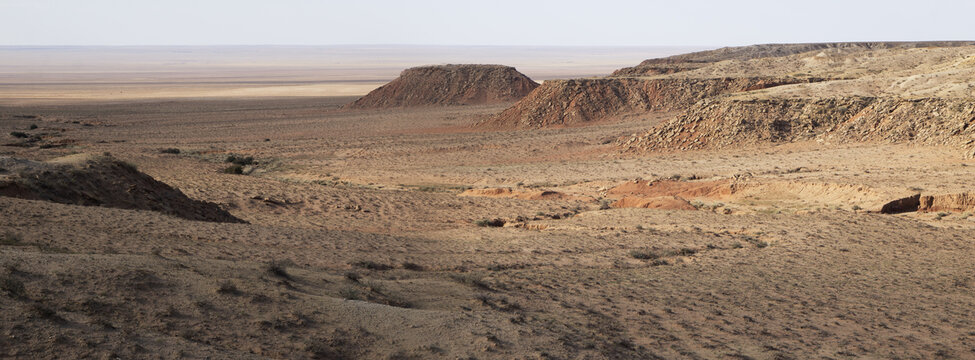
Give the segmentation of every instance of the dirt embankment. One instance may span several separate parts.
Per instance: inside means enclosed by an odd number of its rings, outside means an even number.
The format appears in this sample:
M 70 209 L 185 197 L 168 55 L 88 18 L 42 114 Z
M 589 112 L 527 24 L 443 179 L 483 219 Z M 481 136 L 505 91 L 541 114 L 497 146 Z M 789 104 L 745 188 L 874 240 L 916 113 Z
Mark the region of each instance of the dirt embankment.
M 243 222 L 215 204 L 191 199 L 179 191 L 140 172 L 133 166 L 110 157 L 79 154 L 44 162 L 37 162 L 6 157 L 0 159 L 0 196 L 49 201 L 58 203 L 88 206 L 101 206 L 117 208 L 156 211 L 187 219 L 201 221 L 239 223 Z
M 543 85 L 511 107 L 495 117 L 481 122 L 479 126 L 489 128 L 513 129 L 536 128 L 579 125 L 602 120 L 627 113 L 680 110 L 700 100 L 722 94 L 756 90 L 793 83 L 815 81 L 817 79 L 773 78 L 654 79 L 609 78 L 546 81 Z
M 921 196 L 919 200 L 919 206 L 918 211 L 923 212 L 975 212 L 975 193 L 959 193 L 957 194 L 935 195 Z
M 403 71 L 399 77 L 346 106 L 350 109 L 459 105 L 492 104 L 515 101 L 527 95 L 539 85 L 513 67 L 498 65 L 465 65 L 454 65 L 428 66 L 411 68 Z
M 623 151 L 679 150 L 725 148 L 759 144 L 814 140 L 826 142 L 856 142 L 873 141 L 893 143 L 911 142 L 929 145 L 945 145 L 963 147 L 970 156 L 975 156 L 973 141 L 975 134 L 975 104 L 963 99 L 943 99 L 939 98 L 917 99 L 858 97 L 838 97 L 814 99 L 737 99 L 731 98 L 700 102 L 678 117 L 643 134 L 622 139 L 617 143 Z

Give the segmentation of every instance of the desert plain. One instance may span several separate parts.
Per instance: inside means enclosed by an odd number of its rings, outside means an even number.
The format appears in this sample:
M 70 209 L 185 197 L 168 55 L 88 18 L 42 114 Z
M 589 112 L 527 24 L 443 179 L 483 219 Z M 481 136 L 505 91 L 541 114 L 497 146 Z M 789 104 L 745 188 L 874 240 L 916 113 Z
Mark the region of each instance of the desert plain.
M 4 49 L 6 66 L 0 96 L 0 357 L 20 358 L 627 359 L 732 359 L 975 358 L 975 63 L 975 42 L 765 45 L 693 52 L 698 49 L 573 50 L 481 49 L 457 59 L 457 49 L 426 50 L 412 58 L 402 49 L 376 50 L 375 63 L 346 59 L 350 67 L 321 65 L 322 56 L 339 50 L 239 48 L 189 58 L 218 64 L 195 64 L 171 49 L 125 49 L 106 70 L 104 49 Z M 462 62 L 513 65 L 517 67 L 438 66 L 399 73 L 410 66 Z M 57 55 L 101 68 L 38 61 Z

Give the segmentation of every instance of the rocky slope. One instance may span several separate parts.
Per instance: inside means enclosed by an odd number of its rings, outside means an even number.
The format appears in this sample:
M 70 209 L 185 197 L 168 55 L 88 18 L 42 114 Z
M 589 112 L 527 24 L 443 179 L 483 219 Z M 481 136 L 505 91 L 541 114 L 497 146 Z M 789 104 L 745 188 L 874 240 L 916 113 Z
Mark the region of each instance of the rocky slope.
M 403 71 L 399 77 L 346 106 L 351 109 L 453 105 L 492 104 L 519 100 L 539 85 L 512 67 L 499 65 L 465 65 L 454 65 L 428 66 L 411 68 Z
M 154 179 L 131 166 L 107 156 L 96 156 L 80 154 L 45 162 L 40 162 L 4 157 L 0 158 L 0 196 L 34 200 L 42 200 L 65 204 L 157 211 L 190 220 L 237 223 L 244 222 L 212 203 L 190 199 L 180 191 Z
M 577 125 L 604 120 L 619 115 L 638 112 L 680 110 L 700 100 L 722 94 L 762 89 L 786 84 L 815 81 L 819 79 L 753 77 L 755 78 L 719 78 L 697 79 L 670 78 L 650 79 L 617 78 L 557 80 L 548 81 L 523 99 L 497 116 L 477 124 L 484 127 L 511 129 L 516 128 L 535 128 Z
M 839 143 L 872 141 L 893 143 L 900 142 L 913 142 L 931 145 L 946 145 L 964 148 L 971 156 L 975 156 L 975 104 L 968 100 L 935 98 L 917 99 L 858 97 L 837 97 L 817 99 L 798 98 L 794 99 L 720 99 L 700 102 L 675 119 L 643 134 L 622 139 L 618 142 L 624 151 L 641 150 L 684 150 L 734 147 L 765 143 L 777 143 L 810 140 Z

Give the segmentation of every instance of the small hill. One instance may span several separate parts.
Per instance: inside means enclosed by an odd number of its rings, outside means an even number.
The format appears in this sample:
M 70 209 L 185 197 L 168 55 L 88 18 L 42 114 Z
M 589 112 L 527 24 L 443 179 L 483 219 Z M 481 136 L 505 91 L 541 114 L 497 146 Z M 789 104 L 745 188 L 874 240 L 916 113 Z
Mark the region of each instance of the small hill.
M 190 199 L 181 192 L 140 172 L 133 166 L 110 157 L 79 154 L 42 162 L 0 156 L 0 196 L 5 196 L 33 200 L 44 200 L 58 203 L 88 206 L 100 206 L 127 209 L 156 211 L 187 219 L 201 221 L 239 223 L 244 222 L 212 203 Z
M 465 64 L 457 65 L 422 66 L 404 70 L 398 78 L 380 87 L 345 107 L 355 109 L 456 105 L 494 104 L 515 101 L 526 95 L 540 85 L 512 67 L 499 65 L 476 65 Z

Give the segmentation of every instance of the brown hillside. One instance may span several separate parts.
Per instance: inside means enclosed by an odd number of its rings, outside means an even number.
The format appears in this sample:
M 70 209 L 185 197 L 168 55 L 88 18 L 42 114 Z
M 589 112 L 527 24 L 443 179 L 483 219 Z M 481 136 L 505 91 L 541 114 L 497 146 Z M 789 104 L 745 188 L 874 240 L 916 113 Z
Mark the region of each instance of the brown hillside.
M 201 221 L 239 223 L 243 222 L 212 203 L 190 199 L 180 191 L 158 181 L 127 164 L 106 156 L 93 156 L 80 154 L 45 162 L 37 162 L 0 156 L 0 168 L 4 169 L 4 173 L 0 173 L 0 196 L 86 206 L 100 206 L 116 208 L 156 211 L 187 219 Z
M 398 78 L 380 87 L 345 107 L 353 109 L 407 107 L 441 105 L 462 105 L 489 104 L 516 101 L 529 93 L 539 85 L 513 67 L 498 65 L 463 65 L 422 66 L 404 70 Z

